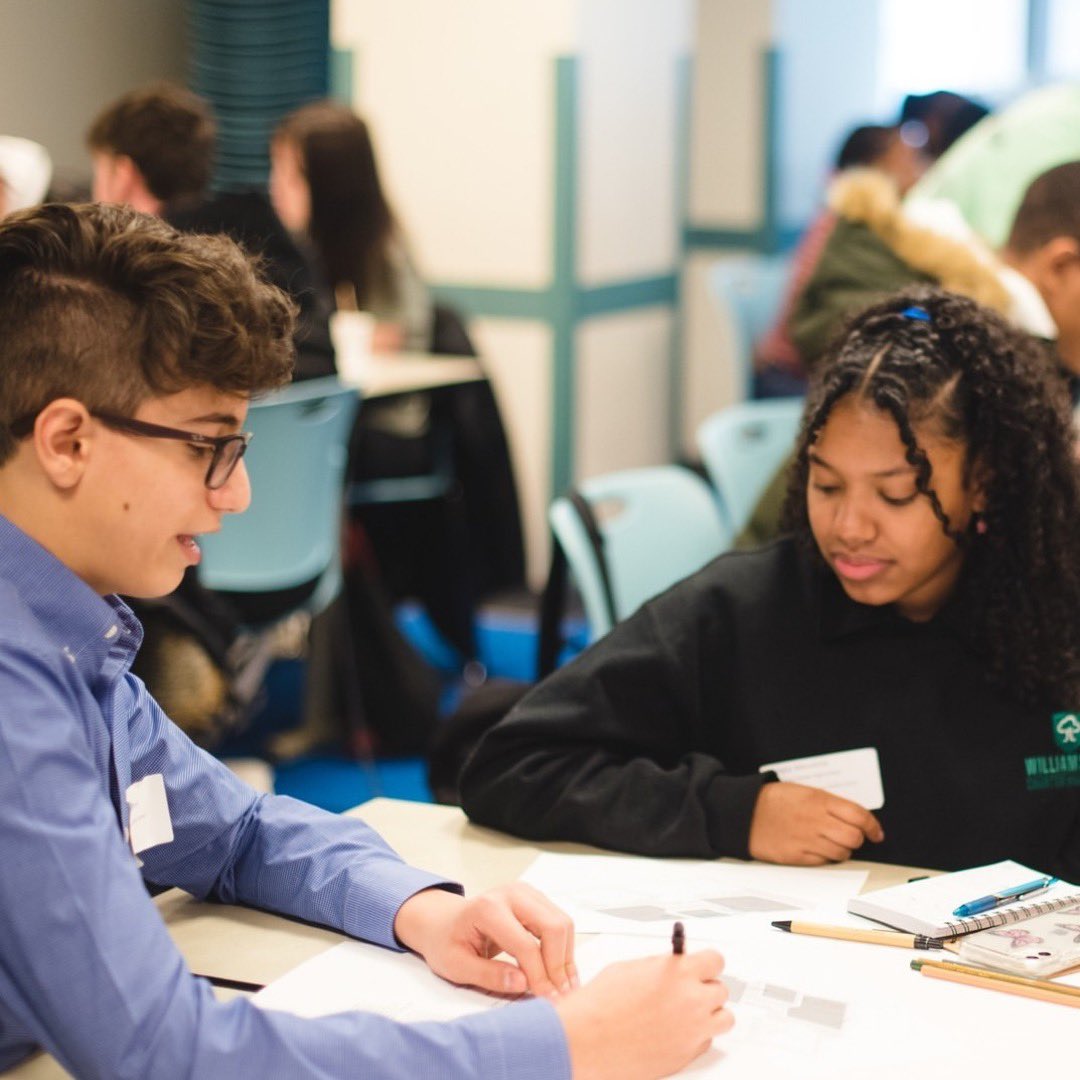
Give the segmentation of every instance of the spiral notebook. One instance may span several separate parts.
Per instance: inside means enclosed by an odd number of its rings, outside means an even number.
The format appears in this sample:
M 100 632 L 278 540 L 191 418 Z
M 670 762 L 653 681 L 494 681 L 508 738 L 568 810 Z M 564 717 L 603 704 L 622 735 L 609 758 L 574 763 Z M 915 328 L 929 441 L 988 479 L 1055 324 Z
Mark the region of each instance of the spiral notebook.
M 1065 908 L 1080 903 L 1080 888 L 1060 881 L 1046 891 L 1011 904 L 998 907 L 976 916 L 958 918 L 951 914 L 954 909 L 977 898 L 1045 876 L 1039 872 L 1009 859 L 998 863 L 924 879 L 850 898 L 847 907 L 849 912 L 906 932 L 938 938 L 954 937 L 1009 924 Z

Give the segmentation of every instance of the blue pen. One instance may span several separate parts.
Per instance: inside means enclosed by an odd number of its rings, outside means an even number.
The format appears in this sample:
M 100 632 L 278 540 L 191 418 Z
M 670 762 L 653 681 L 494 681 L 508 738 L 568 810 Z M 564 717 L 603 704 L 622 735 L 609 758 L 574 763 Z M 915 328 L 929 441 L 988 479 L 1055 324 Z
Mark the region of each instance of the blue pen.
M 1047 890 L 1060 879 L 1054 877 L 1045 877 L 964 903 L 955 909 L 952 914 L 958 917 L 966 917 L 973 916 L 1030 895 Z

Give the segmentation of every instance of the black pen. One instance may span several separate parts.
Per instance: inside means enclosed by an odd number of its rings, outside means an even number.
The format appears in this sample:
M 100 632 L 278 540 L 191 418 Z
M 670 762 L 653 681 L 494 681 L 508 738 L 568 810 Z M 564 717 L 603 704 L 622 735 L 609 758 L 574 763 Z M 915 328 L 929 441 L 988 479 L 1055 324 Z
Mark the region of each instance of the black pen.
M 677 920 L 673 925 L 672 940 L 672 945 L 673 955 L 683 955 L 685 950 L 685 933 L 683 924 Z
M 198 973 L 192 973 L 194 977 L 204 979 L 212 985 L 217 987 L 252 992 L 256 992 L 265 988 L 264 984 L 232 979 L 220 976 Z

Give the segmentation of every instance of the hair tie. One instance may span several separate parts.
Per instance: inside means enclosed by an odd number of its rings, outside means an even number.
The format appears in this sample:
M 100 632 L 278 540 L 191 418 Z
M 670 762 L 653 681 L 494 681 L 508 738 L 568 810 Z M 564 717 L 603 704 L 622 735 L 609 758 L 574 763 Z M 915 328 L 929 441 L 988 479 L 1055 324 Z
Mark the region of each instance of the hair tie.
M 931 316 L 924 308 L 917 306 L 911 306 L 900 312 L 901 317 L 931 323 Z

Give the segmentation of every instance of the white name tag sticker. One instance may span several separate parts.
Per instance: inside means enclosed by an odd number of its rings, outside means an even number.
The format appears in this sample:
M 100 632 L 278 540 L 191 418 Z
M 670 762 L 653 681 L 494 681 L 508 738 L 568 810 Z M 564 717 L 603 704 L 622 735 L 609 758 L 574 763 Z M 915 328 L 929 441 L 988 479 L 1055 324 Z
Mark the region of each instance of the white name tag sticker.
M 773 771 L 783 781 L 819 788 L 859 804 L 869 810 L 879 809 L 885 802 L 878 752 L 874 746 L 846 751 L 819 755 L 762 765 L 758 772 Z
M 164 782 L 162 774 L 150 774 L 127 788 L 126 798 L 129 808 L 129 832 L 132 851 L 137 855 L 148 848 L 171 842 L 174 838 Z

